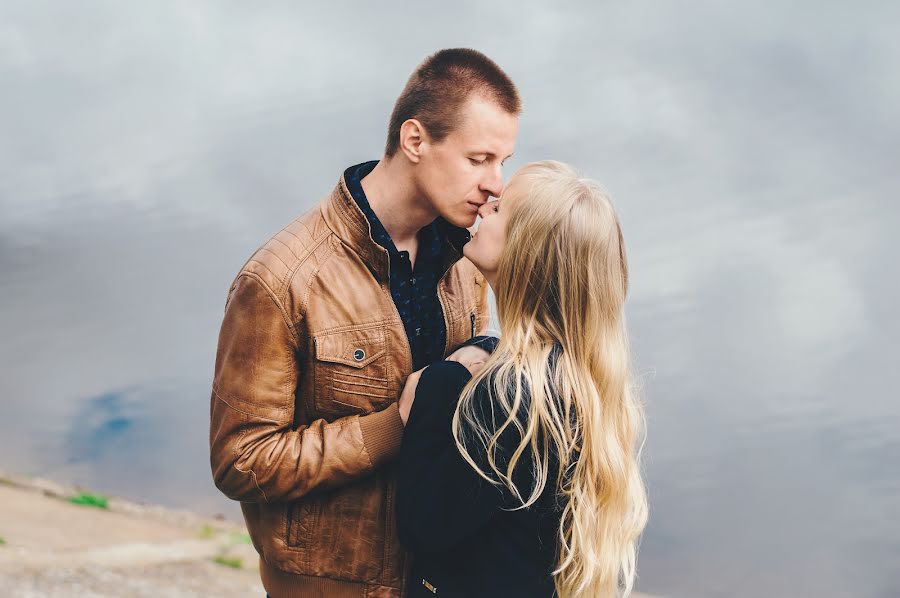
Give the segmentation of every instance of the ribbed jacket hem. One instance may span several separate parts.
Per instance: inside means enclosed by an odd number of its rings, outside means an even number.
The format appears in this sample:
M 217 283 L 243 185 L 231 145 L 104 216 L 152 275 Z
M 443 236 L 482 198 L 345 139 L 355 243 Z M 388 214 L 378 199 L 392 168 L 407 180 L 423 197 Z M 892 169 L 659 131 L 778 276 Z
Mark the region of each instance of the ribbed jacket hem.
M 366 584 L 343 581 L 322 577 L 295 574 L 289 573 L 268 565 L 264 560 L 260 559 L 260 572 L 262 583 L 267 593 L 273 598 L 366 598 Z

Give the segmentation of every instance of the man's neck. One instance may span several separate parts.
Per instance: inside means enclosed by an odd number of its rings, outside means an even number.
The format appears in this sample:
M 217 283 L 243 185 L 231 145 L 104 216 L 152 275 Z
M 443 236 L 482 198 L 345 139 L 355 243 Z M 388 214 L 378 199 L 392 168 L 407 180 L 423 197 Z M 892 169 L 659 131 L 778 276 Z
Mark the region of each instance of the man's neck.
M 431 223 L 438 215 L 425 198 L 421 196 L 415 186 L 407 165 L 400 159 L 391 159 L 383 158 L 376 166 L 361 182 L 362 187 L 370 206 L 398 248 L 416 244 L 416 236 L 419 230 Z

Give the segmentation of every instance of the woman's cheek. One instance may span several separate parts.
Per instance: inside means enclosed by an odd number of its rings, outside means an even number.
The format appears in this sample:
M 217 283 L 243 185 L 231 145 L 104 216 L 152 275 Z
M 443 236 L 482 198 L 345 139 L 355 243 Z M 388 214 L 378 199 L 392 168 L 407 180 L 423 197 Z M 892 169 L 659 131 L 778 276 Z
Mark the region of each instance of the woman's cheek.
M 477 238 L 477 232 L 463 247 L 463 255 L 475 264 L 477 265 L 477 249 L 475 246 Z

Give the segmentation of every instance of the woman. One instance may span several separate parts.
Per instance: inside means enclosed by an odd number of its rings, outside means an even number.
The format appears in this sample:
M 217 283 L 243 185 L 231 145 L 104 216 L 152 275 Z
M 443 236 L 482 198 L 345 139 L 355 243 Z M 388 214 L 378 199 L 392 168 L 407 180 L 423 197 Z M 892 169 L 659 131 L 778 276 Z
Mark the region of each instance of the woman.
M 482 223 L 463 253 L 482 271 L 495 293 L 502 336 L 481 370 L 455 361 L 440 362 L 410 376 L 401 399 L 401 417 L 408 418 L 401 451 L 397 514 L 401 540 L 414 554 L 410 596 L 548 596 L 601 598 L 631 594 L 635 576 L 637 540 L 647 521 L 647 502 L 639 467 L 643 412 L 631 391 L 623 306 L 627 285 L 627 268 L 620 226 L 612 205 L 598 186 L 559 162 L 540 162 L 527 165 L 512 177 L 500 199 L 482 208 Z

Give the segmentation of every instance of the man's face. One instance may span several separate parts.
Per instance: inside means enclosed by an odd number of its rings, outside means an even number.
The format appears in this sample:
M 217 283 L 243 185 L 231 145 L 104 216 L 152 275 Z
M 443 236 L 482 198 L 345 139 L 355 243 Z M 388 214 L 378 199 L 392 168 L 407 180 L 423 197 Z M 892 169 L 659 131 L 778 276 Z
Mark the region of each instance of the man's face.
M 506 112 L 497 104 L 473 94 L 461 108 L 459 125 L 439 143 L 424 142 L 416 174 L 419 189 L 437 212 L 453 225 L 468 228 L 475 223 L 479 208 L 492 196 L 499 197 L 503 189 L 502 164 L 513 153 L 518 129 L 518 117 Z

